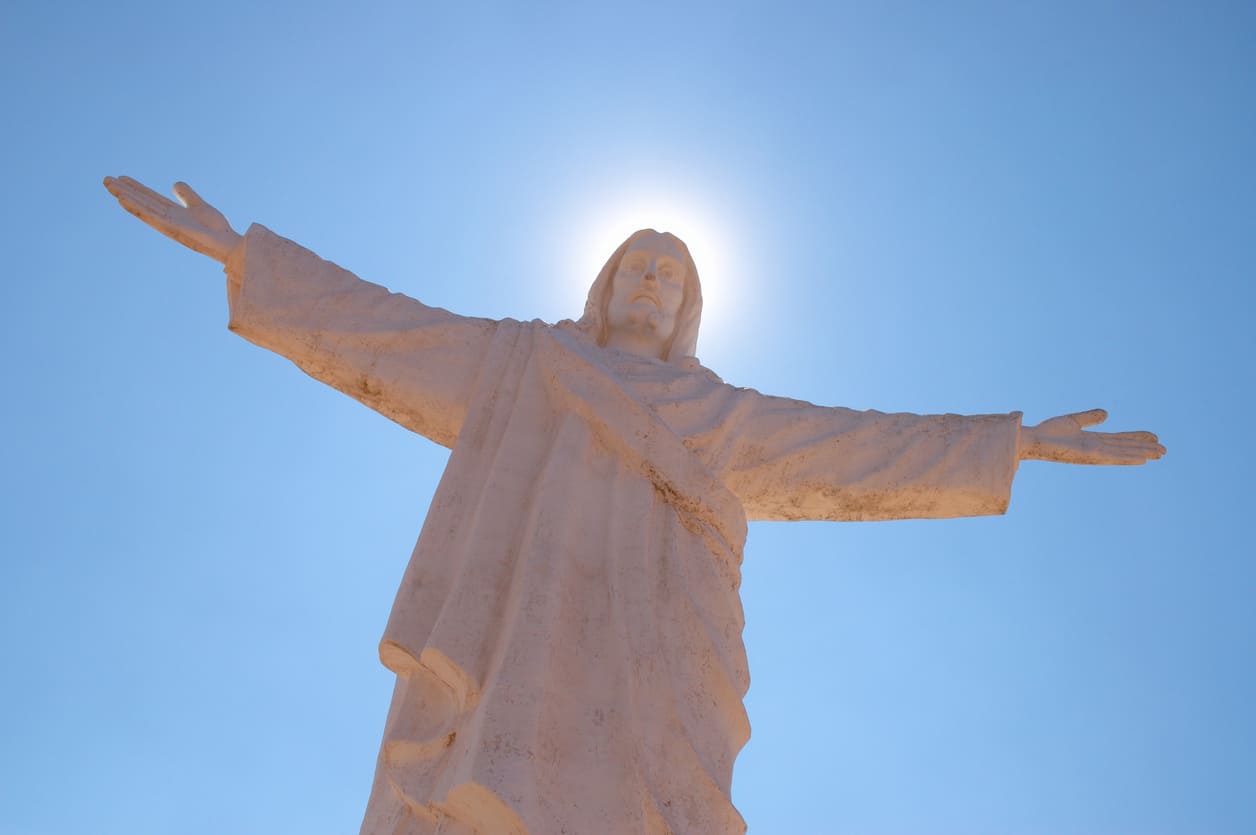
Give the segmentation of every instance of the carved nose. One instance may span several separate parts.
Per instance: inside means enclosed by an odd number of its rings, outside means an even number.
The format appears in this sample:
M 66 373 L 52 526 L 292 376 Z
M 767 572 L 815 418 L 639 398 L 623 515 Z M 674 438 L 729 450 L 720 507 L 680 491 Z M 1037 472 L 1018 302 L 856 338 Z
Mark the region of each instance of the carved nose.
M 654 270 L 648 270 L 643 278 L 647 281 L 656 281 L 656 275 Z

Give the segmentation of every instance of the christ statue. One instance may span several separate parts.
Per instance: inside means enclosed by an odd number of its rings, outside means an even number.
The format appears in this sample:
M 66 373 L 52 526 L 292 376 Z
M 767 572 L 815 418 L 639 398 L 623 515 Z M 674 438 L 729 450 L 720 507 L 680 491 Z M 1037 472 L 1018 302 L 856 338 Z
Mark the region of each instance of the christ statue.
M 743 699 L 749 685 L 738 584 L 748 520 L 874 520 L 961 517 L 1004 513 L 1020 459 L 1080 464 L 1141 464 L 1165 452 L 1151 432 L 1088 432 L 1107 415 L 1098 409 L 1022 426 L 1020 413 L 969 416 L 886 413 L 821 406 L 729 385 L 695 358 L 702 299 L 697 270 L 684 242 L 669 234 L 639 230 L 616 249 L 592 284 L 582 318 L 552 324 L 466 317 L 433 307 L 365 281 L 257 224 L 242 235 L 186 184 L 174 185 L 175 203 L 126 176 L 103 181 L 124 208 L 166 236 L 225 265 L 231 331 L 289 359 L 303 371 L 452 451 L 380 642 L 379 656 L 397 677 L 362 829 L 364 835 L 427 833 L 741 833 L 746 825 L 729 798 L 734 759 L 750 735 Z

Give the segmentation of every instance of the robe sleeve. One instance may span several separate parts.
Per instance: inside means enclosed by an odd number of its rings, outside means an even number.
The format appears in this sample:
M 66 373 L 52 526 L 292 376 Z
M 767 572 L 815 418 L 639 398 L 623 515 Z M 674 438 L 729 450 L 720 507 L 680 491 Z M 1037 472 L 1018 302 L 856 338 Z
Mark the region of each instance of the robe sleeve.
M 861 521 L 918 518 L 947 518 L 1005 513 L 1019 459 L 1020 413 L 975 416 L 894 414 L 829 407 L 739 390 L 722 470 L 725 482 L 743 502 L 748 519 Z
M 497 323 L 491 320 L 458 316 L 368 282 L 255 223 L 226 262 L 231 330 L 252 342 L 288 358 L 309 375 L 354 398 L 405 427 L 451 448 L 464 421 L 478 369 Z

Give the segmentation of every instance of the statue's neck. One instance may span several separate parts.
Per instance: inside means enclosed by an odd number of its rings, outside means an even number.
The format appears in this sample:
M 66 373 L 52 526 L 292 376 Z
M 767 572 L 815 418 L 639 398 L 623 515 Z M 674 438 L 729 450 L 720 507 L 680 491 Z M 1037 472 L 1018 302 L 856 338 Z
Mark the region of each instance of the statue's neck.
M 658 360 L 662 358 L 664 343 L 654 333 L 643 333 L 620 329 L 609 332 L 605 346 L 646 358 Z

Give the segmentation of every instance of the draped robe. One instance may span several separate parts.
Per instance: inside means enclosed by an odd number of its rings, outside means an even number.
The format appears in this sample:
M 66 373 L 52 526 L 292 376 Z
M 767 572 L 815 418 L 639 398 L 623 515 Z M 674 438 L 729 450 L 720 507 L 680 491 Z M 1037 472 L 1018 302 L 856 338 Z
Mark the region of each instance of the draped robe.
M 729 833 L 746 829 L 729 796 L 734 758 L 750 735 L 742 700 L 749 685 L 738 582 L 747 520 L 938 518 L 1003 513 L 1018 460 L 1019 414 L 978 416 L 889 414 L 818 406 L 728 385 L 694 360 L 670 364 L 601 347 L 571 325 L 462 317 L 385 290 L 256 225 L 226 263 L 232 330 L 452 452 L 396 598 L 380 647 L 381 660 L 397 677 L 362 832 L 377 835 L 409 833 Z

